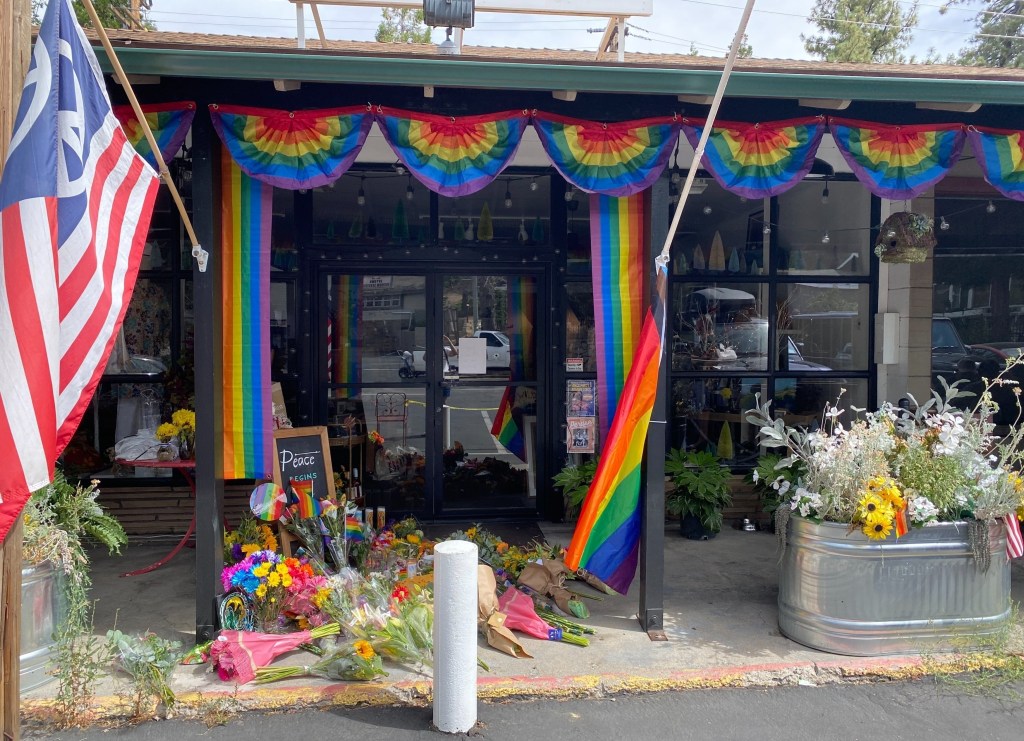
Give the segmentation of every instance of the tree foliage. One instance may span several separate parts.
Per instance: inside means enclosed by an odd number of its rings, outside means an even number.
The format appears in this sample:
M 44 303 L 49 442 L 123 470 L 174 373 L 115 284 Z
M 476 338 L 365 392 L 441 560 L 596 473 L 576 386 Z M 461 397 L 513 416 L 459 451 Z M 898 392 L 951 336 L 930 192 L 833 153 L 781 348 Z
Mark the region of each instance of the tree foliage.
M 898 0 L 817 0 L 808 20 L 819 28 L 820 33 L 810 36 L 800 35 L 807 52 L 826 61 L 868 63 L 898 63 L 906 61 L 903 52 L 910 43 L 918 16 L 918 2 L 905 3 Z
M 382 8 L 382 19 L 375 34 L 376 41 L 381 42 L 420 43 L 427 44 L 431 43 L 431 29 L 424 25 L 424 14 L 422 9 L 399 8 Z
M 119 29 L 129 27 L 127 21 L 131 18 L 132 0 L 93 0 L 93 4 L 103 27 Z M 79 23 L 84 27 L 91 27 L 92 23 L 85 7 L 81 0 L 74 0 L 73 5 Z M 40 23 L 48 0 L 32 0 L 32 17 L 35 24 Z M 147 12 L 151 5 L 151 0 L 140 0 L 140 19 L 143 26 L 149 30 L 154 28 L 147 18 Z
M 962 64 L 993 67 L 1024 68 L 1024 0 L 988 0 L 972 19 L 976 30 L 968 46 L 961 50 L 957 61 Z M 973 0 L 949 0 L 942 9 L 943 14 L 951 7 L 958 5 L 977 5 Z

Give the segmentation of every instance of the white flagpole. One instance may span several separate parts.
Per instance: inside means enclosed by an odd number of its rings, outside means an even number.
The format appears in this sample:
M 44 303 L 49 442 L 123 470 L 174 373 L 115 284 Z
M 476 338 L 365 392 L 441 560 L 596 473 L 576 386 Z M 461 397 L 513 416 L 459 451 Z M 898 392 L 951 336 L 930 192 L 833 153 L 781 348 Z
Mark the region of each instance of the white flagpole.
M 670 254 L 670 249 L 703 154 L 722 100 L 748 22 L 756 0 L 747 0 L 735 35 L 714 97 L 694 155 L 662 249 L 656 260 L 662 264 L 667 264 Z

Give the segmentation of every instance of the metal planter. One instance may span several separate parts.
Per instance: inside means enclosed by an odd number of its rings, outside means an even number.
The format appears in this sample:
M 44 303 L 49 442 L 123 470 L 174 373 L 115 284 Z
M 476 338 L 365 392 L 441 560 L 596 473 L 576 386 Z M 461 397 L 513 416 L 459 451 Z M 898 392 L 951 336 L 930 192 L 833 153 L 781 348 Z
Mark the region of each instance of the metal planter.
M 55 654 L 55 642 L 53 636 L 56 627 L 66 620 L 66 605 L 63 595 L 62 574 L 49 563 L 36 566 L 28 566 L 22 569 L 22 592 L 20 638 L 20 691 L 24 693 L 52 681 L 54 677 L 50 672 Z
M 965 523 L 948 523 L 912 531 L 900 539 L 878 543 L 843 524 L 827 523 L 817 524 L 796 516 L 789 521 L 787 546 L 779 567 L 779 628 L 784 635 L 803 645 L 837 654 L 871 656 L 950 650 L 963 647 L 978 637 L 999 632 L 1010 620 L 1010 573 L 1003 527 L 990 527 L 991 566 L 982 573 L 971 554 Z

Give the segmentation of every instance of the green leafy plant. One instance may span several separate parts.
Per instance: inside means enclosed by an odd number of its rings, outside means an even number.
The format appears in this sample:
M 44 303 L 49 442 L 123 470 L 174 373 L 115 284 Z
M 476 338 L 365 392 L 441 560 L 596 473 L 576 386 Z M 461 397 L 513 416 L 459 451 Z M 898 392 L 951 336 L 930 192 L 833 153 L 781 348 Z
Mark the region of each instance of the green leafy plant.
M 80 727 L 88 724 L 97 681 L 105 674 L 111 656 L 108 644 L 92 632 L 93 623 L 91 609 L 86 605 L 77 621 L 69 620 L 58 626 L 55 632 L 54 667 L 52 671 L 58 682 L 55 700 L 55 725 L 60 728 Z
M 670 514 L 681 517 L 692 516 L 697 518 L 707 533 L 714 534 L 721 530 L 723 519 L 722 510 L 731 504 L 732 499 L 728 483 L 730 472 L 713 453 L 705 451 L 698 452 L 692 451 L 688 452 L 680 448 L 671 450 L 665 460 L 665 471 L 673 479 L 674 489 L 666 495 L 666 509 Z
M 166 718 L 177 699 L 169 684 L 170 676 L 183 655 L 181 642 L 168 640 L 151 633 L 136 637 L 127 635 L 118 630 L 107 631 L 108 645 L 117 665 L 131 677 L 131 689 L 127 695 L 134 718 L 139 718 L 152 710 L 152 702 L 156 701 L 158 714 Z
M 576 520 L 583 502 L 596 473 L 598 463 L 596 457 L 579 465 L 569 464 L 562 468 L 552 479 L 555 486 L 561 489 L 563 495 L 565 516 L 566 520 Z
M 783 465 L 784 456 L 775 452 L 759 457 L 756 466 L 746 475 L 745 480 L 752 485 L 759 497 L 763 510 L 774 518 L 781 501 L 789 501 L 789 493 L 804 472 L 804 465 L 799 461 L 793 462 L 790 466 Z

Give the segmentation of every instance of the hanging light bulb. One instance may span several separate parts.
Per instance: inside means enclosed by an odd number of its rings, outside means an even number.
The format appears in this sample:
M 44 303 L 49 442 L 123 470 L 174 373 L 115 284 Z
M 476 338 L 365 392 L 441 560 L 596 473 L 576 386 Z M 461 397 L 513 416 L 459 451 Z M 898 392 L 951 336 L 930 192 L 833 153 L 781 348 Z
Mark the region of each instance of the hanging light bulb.
M 705 215 L 709 215 L 711 214 L 713 210 L 711 206 L 709 205 L 705 205 L 702 209 L 703 214 Z
M 769 223 L 765 222 L 763 226 L 762 232 L 764 235 L 768 235 L 771 233 L 772 229 L 771 225 Z
M 990 199 L 985 208 L 985 209 L 988 214 L 993 214 L 996 210 L 996 206 Z
M 947 221 L 943 215 L 940 219 L 940 231 L 949 231 L 950 225 Z
M 506 187 L 506 191 L 504 195 L 504 205 L 506 209 L 511 209 L 513 202 L 509 187 L 509 183 L 507 180 Z
M 829 244 L 830 242 L 830 237 L 828 232 L 826 231 L 822 237 L 821 242 L 823 244 Z
M 821 203 L 826 205 L 829 201 L 829 198 L 830 192 L 829 192 L 827 180 L 826 179 L 825 185 L 821 194 Z
M 364 206 L 366 201 L 365 195 L 365 191 L 363 185 L 366 177 L 361 177 L 360 187 L 358 191 L 356 200 L 358 206 Z
M 536 181 L 536 178 L 531 178 L 530 187 L 531 192 L 535 192 L 539 189 L 539 185 Z
M 682 180 L 680 171 L 676 168 L 673 168 L 670 178 L 670 183 L 678 185 Z
M 411 176 L 408 176 L 408 182 L 406 190 L 406 199 L 410 201 L 414 200 L 414 191 L 413 187 L 411 183 Z
M 574 198 L 575 186 L 570 185 L 568 189 L 565 191 L 564 198 L 565 201 L 568 202 L 572 201 Z
M 406 174 L 406 170 L 404 166 L 403 166 L 400 161 L 395 163 L 394 168 L 395 172 L 400 176 Z

